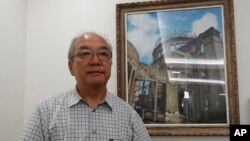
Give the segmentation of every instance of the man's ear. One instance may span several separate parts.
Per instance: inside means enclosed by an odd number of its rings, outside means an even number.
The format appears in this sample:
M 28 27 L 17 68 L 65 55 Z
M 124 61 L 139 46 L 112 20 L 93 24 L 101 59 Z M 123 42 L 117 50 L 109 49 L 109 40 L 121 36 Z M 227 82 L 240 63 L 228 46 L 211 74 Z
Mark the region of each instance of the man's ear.
M 73 60 L 69 60 L 68 63 L 68 67 L 70 72 L 72 76 L 74 76 L 73 65 Z

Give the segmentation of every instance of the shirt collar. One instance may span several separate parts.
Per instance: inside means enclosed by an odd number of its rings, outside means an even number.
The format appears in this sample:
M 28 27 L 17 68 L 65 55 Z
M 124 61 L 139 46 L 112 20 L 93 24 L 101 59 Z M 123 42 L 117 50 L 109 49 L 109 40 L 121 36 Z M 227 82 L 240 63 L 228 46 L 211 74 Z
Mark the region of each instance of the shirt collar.
M 105 101 L 109 106 L 113 111 L 114 105 L 114 99 L 112 98 L 112 94 L 109 92 L 107 92 L 106 96 Z
M 75 88 L 70 92 L 69 96 L 68 107 L 70 107 L 76 104 L 80 101 L 83 100 L 79 94 L 77 90 L 77 88 Z M 109 92 L 107 92 L 104 100 L 102 103 L 107 103 L 110 108 L 113 109 L 114 105 L 113 98 L 112 99 L 112 94 Z
M 79 94 L 76 88 L 74 89 L 72 89 L 69 95 L 67 96 L 69 96 L 68 103 L 68 107 L 70 107 L 76 104 L 80 101 L 82 100 L 82 99 Z

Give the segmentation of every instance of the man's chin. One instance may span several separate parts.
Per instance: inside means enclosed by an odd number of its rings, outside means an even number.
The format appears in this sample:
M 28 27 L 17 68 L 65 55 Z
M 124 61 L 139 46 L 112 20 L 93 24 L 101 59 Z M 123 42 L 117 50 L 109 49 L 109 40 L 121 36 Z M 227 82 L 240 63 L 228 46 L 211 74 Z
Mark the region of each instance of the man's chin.
M 99 86 L 106 85 L 106 81 L 105 81 L 101 79 L 98 79 L 94 78 L 87 83 L 90 85 L 95 86 Z
M 89 85 L 97 86 L 102 85 L 106 85 L 107 81 L 104 75 L 102 74 L 103 75 L 97 74 L 91 74 L 93 75 L 89 75 L 84 79 L 84 83 L 88 84 Z

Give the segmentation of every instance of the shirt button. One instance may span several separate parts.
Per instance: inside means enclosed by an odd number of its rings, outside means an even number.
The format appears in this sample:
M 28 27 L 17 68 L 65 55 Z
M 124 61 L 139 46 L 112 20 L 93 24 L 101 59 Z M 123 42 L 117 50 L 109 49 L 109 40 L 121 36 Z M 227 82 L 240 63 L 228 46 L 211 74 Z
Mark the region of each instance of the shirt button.
M 95 110 L 97 109 L 93 109 L 93 112 L 97 111 Z

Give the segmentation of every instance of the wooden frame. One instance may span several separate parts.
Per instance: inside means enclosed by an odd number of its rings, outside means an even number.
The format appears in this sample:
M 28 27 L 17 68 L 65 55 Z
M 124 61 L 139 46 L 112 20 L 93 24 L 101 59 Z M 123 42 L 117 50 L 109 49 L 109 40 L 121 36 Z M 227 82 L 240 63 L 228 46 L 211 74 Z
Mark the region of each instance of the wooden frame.
M 233 0 L 166 0 L 162 1 L 153 1 L 119 4 L 116 5 L 117 55 L 118 96 L 128 102 L 141 116 L 150 135 L 174 135 L 225 136 L 229 135 L 229 128 L 230 124 L 239 124 L 239 113 L 237 71 L 236 52 L 234 21 Z M 175 22 L 178 20 L 182 20 L 182 22 Z M 163 28 L 168 26 L 167 30 Z M 190 26 L 192 22 L 192 29 Z

